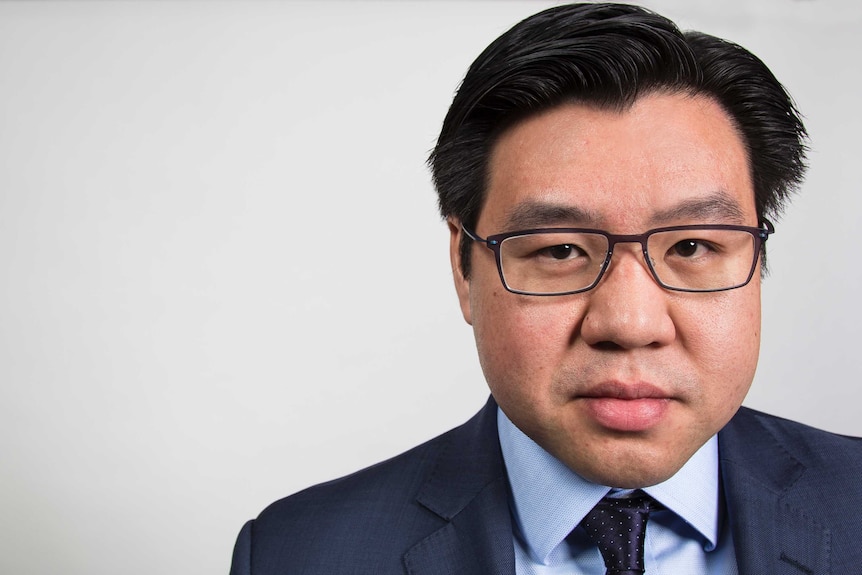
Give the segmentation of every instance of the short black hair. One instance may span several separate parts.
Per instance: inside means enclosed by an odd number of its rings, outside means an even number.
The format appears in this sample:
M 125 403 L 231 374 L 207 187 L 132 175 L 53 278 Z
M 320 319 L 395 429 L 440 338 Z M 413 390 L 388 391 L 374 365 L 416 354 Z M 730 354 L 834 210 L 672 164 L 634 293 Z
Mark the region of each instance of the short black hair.
M 699 32 L 681 32 L 671 20 L 646 9 L 633 5 L 584 3 L 552 7 L 521 21 L 489 45 L 470 66 L 450 106 L 435 147 L 428 160 L 443 218 L 453 216 L 469 227 L 474 227 L 484 200 L 490 151 L 501 133 L 520 120 L 568 101 L 625 111 L 641 96 L 655 91 L 710 96 L 730 115 L 747 148 L 758 218 L 779 216 L 789 194 L 801 184 L 806 167 L 806 131 L 790 95 L 761 60 L 739 45 Z M 465 239 L 461 246 L 462 274 L 469 276 L 471 242 Z

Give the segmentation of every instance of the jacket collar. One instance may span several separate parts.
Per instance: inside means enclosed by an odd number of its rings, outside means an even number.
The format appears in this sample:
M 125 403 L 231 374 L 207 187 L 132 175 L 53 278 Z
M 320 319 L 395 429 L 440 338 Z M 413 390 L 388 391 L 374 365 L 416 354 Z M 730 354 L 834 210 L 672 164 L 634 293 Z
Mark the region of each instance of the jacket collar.
M 504 575 L 515 573 L 511 521 L 508 500 L 508 486 L 497 433 L 496 414 L 497 407 L 492 398 L 481 411 L 464 425 L 448 433 L 434 468 L 417 495 L 417 503 L 446 521 L 444 525 L 414 546 L 405 554 L 404 563 L 410 575 L 438 575 L 454 573 L 469 575 L 485 575 L 489 573 Z
M 719 434 L 720 467 L 738 567 L 740 575 L 766 573 L 777 575 L 793 575 L 829 573 L 831 533 L 828 528 L 816 521 L 805 507 L 808 498 L 795 492 L 795 486 L 807 470 L 807 466 L 785 448 L 787 441 L 780 441 L 758 413 L 742 407 L 737 414 Z M 774 453 L 781 453 L 784 457 L 776 457 Z

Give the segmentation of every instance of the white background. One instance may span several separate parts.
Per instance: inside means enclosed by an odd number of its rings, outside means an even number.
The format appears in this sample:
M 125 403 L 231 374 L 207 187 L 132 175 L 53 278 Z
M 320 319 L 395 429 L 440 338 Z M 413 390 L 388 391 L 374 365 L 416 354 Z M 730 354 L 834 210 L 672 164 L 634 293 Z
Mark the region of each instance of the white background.
M 446 234 L 424 162 L 455 89 L 471 60 L 499 33 L 549 2 L 40 2 L 0 2 L 0 466 L 0 572 L 20 574 L 225 573 L 239 526 L 276 498 L 397 453 L 465 420 L 482 405 L 487 394 L 468 327 L 460 317 L 450 279 Z M 859 377 L 862 372 L 860 284 L 860 72 L 862 4 L 851 0 L 656 0 L 647 4 L 691 27 L 738 41 L 762 57 L 796 97 L 812 135 L 811 175 L 769 243 L 772 272 L 764 287 L 764 353 L 748 405 L 843 433 L 861 435 Z

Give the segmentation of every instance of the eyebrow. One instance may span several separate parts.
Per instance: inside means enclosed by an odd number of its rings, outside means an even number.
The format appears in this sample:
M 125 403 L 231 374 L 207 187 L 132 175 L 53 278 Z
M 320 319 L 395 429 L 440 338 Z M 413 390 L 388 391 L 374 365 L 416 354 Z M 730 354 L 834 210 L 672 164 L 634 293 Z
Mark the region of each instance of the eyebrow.
M 601 228 L 604 218 L 597 212 L 570 205 L 537 201 L 527 201 L 517 205 L 506 214 L 504 225 L 506 230 L 519 230 L 558 227 L 576 227 Z M 653 214 L 650 218 L 650 227 L 658 227 L 681 222 L 742 224 L 745 220 L 744 211 L 738 202 L 731 195 L 724 191 L 718 191 L 707 196 L 687 199 Z
M 744 223 L 745 215 L 741 206 L 731 195 L 724 191 L 719 191 L 704 197 L 687 199 L 669 208 L 656 212 L 650 219 L 651 225 L 665 225 L 683 220 L 693 220 L 704 223 L 725 223 L 740 224 Z
M 512 230 L 534 229 L 559 226 L 584 227 L 597 227 L 602 218 L 598 214 L 575 206 L 537 201 L 527 201 L 517 205 L 507 213 L 504 222 L 505 229 Z

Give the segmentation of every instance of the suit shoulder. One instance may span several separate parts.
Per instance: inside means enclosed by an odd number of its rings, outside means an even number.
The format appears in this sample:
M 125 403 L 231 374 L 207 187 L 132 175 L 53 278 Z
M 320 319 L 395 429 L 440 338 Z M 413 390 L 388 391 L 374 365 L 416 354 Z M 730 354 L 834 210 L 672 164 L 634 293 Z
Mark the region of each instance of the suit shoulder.
M 843 473 L 862 473 L 862 438 L 833 433 L 798 422 L 746 408 L 741 408 L 728 427 L 734 435 L 748 438 L 747 443 L 755 446 L 759 445 L 766 449 L 774 448 L 786 451 L 797 459 L 817 469 L 827 469 L 834 466 L 841 467 Z
M 446 444 L 450 431 L 396 456 L 345 476 L 312 486 L 276 501 L 264 509 L 255 521 L 258 527 L 289 521 L 301 524 L 313 517 L 315 521 L 325 520 L 329 513 L 334 513 L 343 518 L 347 514 L 369 508 L 403 503 L 414 496 L 433 463 L 439 450 Z
M 402 572 L 401 559 L 404 550 L 415 544 L 439 527 L 440 519 L 416 502 L 415 495 L 434 460 L 434 454 L 447 440 L 446 434 L 390 459 L 344 477 L 313 486 L 272 503 L 244 528 L 248 542 L 247 558 L 241 556 L 239 563 L 253 565 L 255 575 L 273 574 L 285 572 L 308 573 L 328 573 L 385 574 Z
M 862 558 L 857 535 L 862 531 L 862 518 L 856 510 L 862 506 L 862 491 L 859 487 L 859 478 L 862 473 L 862 439 L 832 433 L 803 424 L 743 408 L 719 434 L 720 465 L 729 509 L 739 517 L 734 537 L 750 553 L 761 553 L 760 545 L 746 540 L 753 532 L 753 526 L 765 524 L 774 518 L 775 524 L 767 529 L 799 534 L 811 534 L 797 541 L 797 549 L 801 549 L 799 541 L 810 541 L 805 545 L 813 545 L 821 534 L 829 543 L 829 556 L 836 573 L 847 573 L 858 567 Z
M 342 517 L 353 512 L 358 517 L 379 516 L 383 512 L 401 513 L 403 509 L 417 507 L 416 495 L 433 478 L 444 476 L 450 479 L 463 474 L 468 467 L 473 470 L 471 476 L 486 463 L 493 469 L 497 463 L 503 465 L 496 434 L 496 405 L 490 399 L 485 407 L 467 422 L 401 454 L 341 478 L 313 486 L 276 502 L 265 509 L 256 521 L 260 523 L 276 523 L 284 518 L 299 517 L 319 521 L 332 514 Z
M 249 572 L 261 575 L 286 572 L 307 573 L 345 573 L 382 575 L 403 572 L 402 560 L 407 551 L 446 525 L 451 518 L 448 512 L 455 509 L 455 513 L 475 497 L 491 476 L 501 476 L 502 461 L 496 436 L 496 407 L 490 399 L 485 408 L 465 424 L 390 459 L 341 478 L 310 487 L 273 503 L 243 529 L 234 562 L 240 566 L 251 565 Z M 442 499 L 436 496 L 441 485 L 447 494 Z

